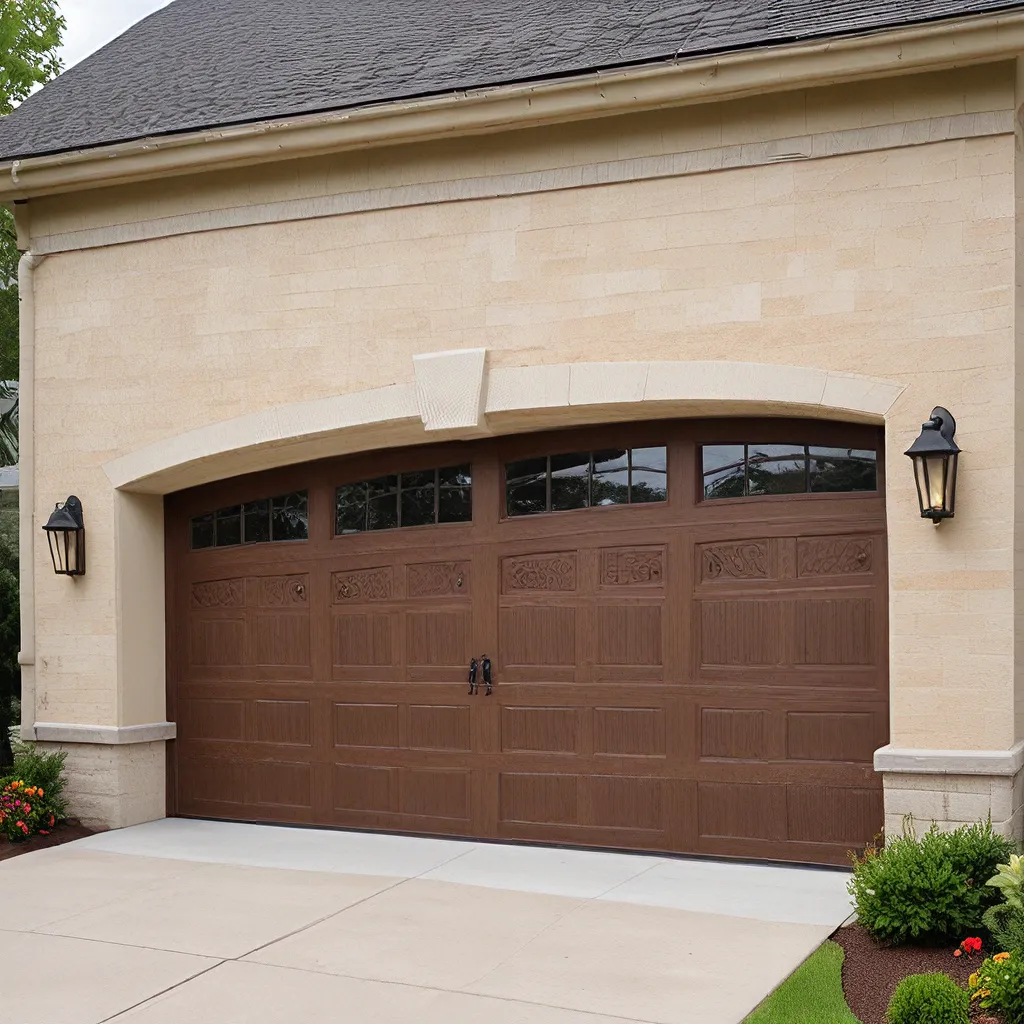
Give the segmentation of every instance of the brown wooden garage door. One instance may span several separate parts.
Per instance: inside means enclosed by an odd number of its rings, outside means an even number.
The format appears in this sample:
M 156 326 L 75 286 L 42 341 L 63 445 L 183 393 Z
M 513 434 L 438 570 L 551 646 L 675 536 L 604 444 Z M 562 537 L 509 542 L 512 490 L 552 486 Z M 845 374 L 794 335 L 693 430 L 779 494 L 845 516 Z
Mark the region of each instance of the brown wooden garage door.
M 871 769 L 873 750 L 887 741 L 886 557 L 881 431 L 867 427 L 804 421 L 729 420 L 646 423 L 394 451 L 298 466 L 184 492 L 167 498 L 169 716 L 178 723 L 169 778 L 171 813 L 598 846 L 843 863 L 848 849 L 869 842 L 882 825 L 881 783 Z M 492 691 L 467 692 L 470 659 L 491 660 Z

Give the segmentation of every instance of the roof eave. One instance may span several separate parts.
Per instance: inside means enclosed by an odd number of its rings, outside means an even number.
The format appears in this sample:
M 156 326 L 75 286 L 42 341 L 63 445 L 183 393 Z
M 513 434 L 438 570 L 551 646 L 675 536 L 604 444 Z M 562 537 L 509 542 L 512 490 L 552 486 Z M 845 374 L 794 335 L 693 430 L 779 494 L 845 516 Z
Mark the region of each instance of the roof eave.
M 749 49 L 531 83 L 455 92 L 423 99 L 390 102 L 318 114 L 153 137 L 65 153 L 0 162 L 0 201 L 9 203 L 41 196 L 342 151 L 508 130 L 788 90 L 1016 58 L 1024 52 L 1024 11 L 962 18 L 797 44 Z

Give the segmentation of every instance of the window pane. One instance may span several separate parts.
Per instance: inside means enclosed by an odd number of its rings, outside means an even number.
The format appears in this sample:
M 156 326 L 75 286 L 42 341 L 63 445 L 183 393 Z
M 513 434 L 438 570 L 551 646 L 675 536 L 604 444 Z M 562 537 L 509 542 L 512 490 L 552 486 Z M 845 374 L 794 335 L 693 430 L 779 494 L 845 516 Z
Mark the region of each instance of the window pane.
M 435 480 L 435 470 L 429 470 L 425 471 L 406 472 L 401 474 L 401 486 L 402 490 L 411 489 L 429 486 L 433 487 Z
M 366 483 L 359 483 L 338 487 L 336 493 L 336 516 L 335 531 L 336 535 L 342 535 L 360 532 L 366 529 Z
M 308 539 L 308 498 L 306 490 L 272 498 L 272 541 L 299 540 Z
M 407 490 L 403 487 L 401 495 L 401 525 L 405 527 L 431 525 L 435 524 L 435 489 L 432 482 L 429 487 L 421 487 Z
M 808 490 L 806 455 L 804 446 L 777 444 L 773 445 L 750 445 L 748 452 L 748 495 L 803 493 Z
M 703 473 L 703 490 L 705 499 L 739 497 L 744 495 L 745 481 L 745 445 L 709 445 L 702 448 Z
M 667 495 L 667 447 L 655 447 L 652 448 L 633 449 L 631 455 L 631 492 L 630 499 L 632 503 L 640 503 L 666 501 Z
M 200 549 L 214 546 L 214 519 L 213 512 L 191 519 L 191 549 Z
M 398 499 L 397 495 L 398 479 L 396 474 L 367 481 L 368 497 L 369 495 L 367 526 L 370 530 L 390 529 L 398 527 Z
M 438 523 L 456 522 L 467 522 L 472 520 L 472 480 L 471 465 L 441 468 L 438 472 L 440 484 L 438 500 Z
M 559 510 L 584 508 L 589 506 L 590 453 L 573 453 L 571 454 L 551 456 L 551 510 Z
M 510 463 L 506 465 L 506 482 L 507 512 L 509 516 L 532 514 L 546 511 L 547 507 L 546 486 L 547 458 L 537 458 Z
M 468 486 L 463 487 L 442 487 L 439 492 L 438 507 L 438 522 L 442 523 L 455 522 L 467 522 L 472 520 L 472 489 Z
M 810 490 L 816 492 L 868 491 L 877 489 L 876 451 L 820 447 L 809 448 Z
M 219 510 L 216 514 L 216 546 L 231 546 L 241 543 L 241 505 Z
M 245 503 L 243 512 L 244 522 L 244 542 L 249 543 L 269 542 L 270 538 L 270 503 L 268 499 Z
M 471 485 L 472 481 L 471 470 L 471 466 L 468 464 L 460 466 L 442 468 L 438 471 L 441 486 L 450 485 L 464 487 Z
M 594 462 L 594 473 L 591 486 L 591 501 L 594 506 L 604 506 L 618 504 L 627 504 L 629 500 L 628 483 L 628 450 L 615 449 L 595 452 L 593 456 Z

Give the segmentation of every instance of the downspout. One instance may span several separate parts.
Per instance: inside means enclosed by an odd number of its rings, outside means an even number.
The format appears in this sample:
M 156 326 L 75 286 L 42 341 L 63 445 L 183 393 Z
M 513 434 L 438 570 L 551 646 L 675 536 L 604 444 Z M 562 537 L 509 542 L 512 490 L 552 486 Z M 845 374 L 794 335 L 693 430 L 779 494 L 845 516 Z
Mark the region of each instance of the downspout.
M 34 547 L 35 542 L 34 487 L 34 402 L 35 324 L 34 272 L 45 257 L 26 252 L 19 262 L 19 344 L 20 348 L 19 393 L 19 550 L 21 638 L 18 660 L 21 667 L 21 736 L 24 741 L 34 741 L 36 737 L 36 690 L 35 667 L 36 625 Z

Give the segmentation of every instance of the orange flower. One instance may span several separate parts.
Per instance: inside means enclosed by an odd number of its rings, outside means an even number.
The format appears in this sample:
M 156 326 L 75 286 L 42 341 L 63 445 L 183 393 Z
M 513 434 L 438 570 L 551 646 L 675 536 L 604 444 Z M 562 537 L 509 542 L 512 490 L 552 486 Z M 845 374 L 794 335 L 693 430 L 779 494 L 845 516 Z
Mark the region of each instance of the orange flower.
M 1001 952 L 993 956 L 993 960 L 998 963 L 1002 962 L 1010 958 L 1010 952 Z
M 38 795 L 40 796 L 44 796 L 44 791 L 40 786 L 38 789 Z

